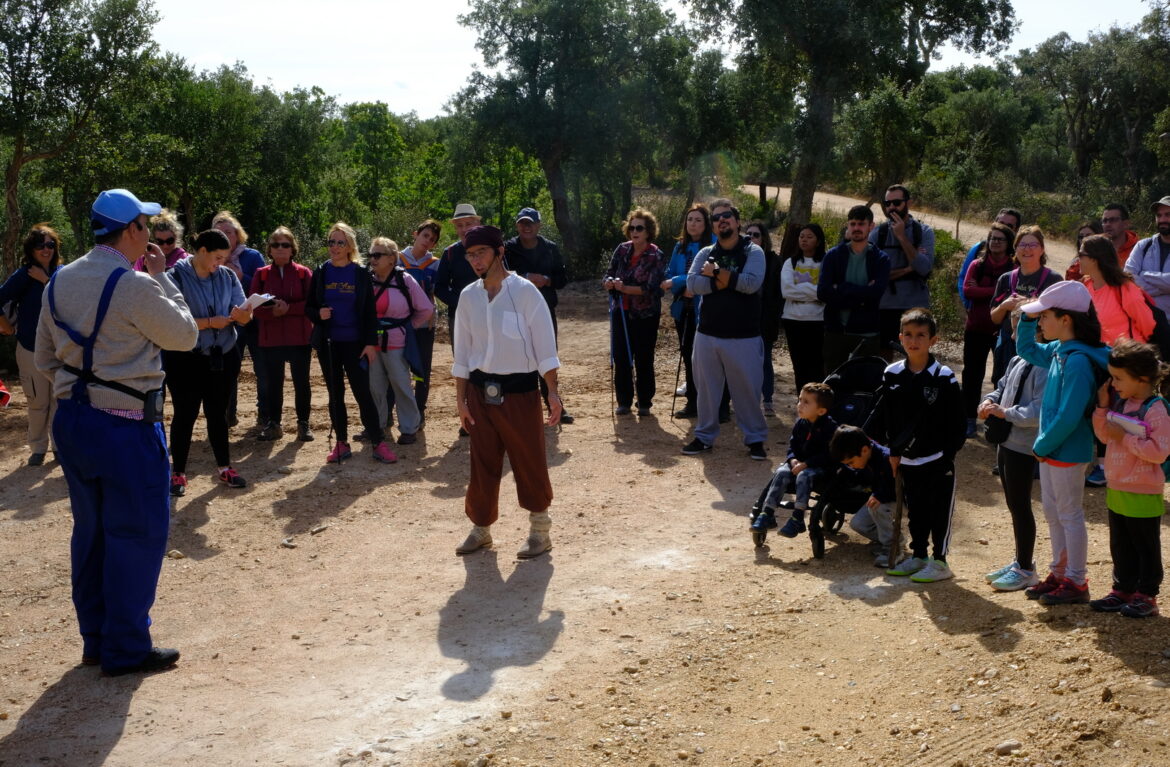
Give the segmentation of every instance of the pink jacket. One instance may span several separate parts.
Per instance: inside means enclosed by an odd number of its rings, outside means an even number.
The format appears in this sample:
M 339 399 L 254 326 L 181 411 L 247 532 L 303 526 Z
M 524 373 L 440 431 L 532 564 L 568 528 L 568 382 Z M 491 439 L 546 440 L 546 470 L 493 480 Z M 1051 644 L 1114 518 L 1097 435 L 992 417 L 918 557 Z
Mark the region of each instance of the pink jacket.
M 1154 330 L 1155 323 L 1152 312 L 1146 302 L 1144 292 L 1134 281 L 1126 280 L 1121 287 L 1103 285 L 1098 289 L 1094 289 L 1092 281 L 1086 278 L 1084 283 L 1092 296 L 1092 300 L 1102 328 L 1102 342 L 1111 345 L 1120 338 L 1128 338 L 1145 343 Z
M 1106 443 L 1105 470 L 1108 488 L 1133 493 L 1162 495 L 1165 480 L 1161 464 L 1170 454 L 1170 416 L 1164 403 L 1156 402 L 1149 409 L 1144 420 L 1148 425 L 1148 436 L 1142 437 L 1128 433 L 1119 441 L 1107 438 L 1105 428 L 1108 409 L 1100 407 L 1095 408 L 1092 418 L 1094 432 L 1099 440 Z M 1142 403 L 1130 400 L 1125 400 L 1120 403 L 1121 412 L 1136 418 Z

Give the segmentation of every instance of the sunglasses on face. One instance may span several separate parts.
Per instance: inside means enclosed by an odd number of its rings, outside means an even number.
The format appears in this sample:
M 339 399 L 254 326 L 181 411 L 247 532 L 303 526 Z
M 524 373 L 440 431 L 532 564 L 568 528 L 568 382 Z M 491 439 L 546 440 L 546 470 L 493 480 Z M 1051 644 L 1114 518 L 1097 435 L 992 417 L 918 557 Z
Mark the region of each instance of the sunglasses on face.
M 719 221 L 725 219 L 731 219 L 735 217 L 734 213 L 730 211 L 726 211 L 711 215 L 712 222 Z
M 758 231 L 750 231 L 748 234 L 749 237 L 753 239 L 762 239 L 762 234 Z
M 326 241 L 328 246 L 345 247 L 348 245 L 348 242 L 344 240 L 333 240 L 331 239 Z
M 155 242 L 162 246 L 171 245 L 175 243 L 176 239 L 173 235 L 172 237 L 168 238 L 155 237 Z
M 387 253 L 375 252 L 371 252 L 366 255 L 369 260 L 376 260 L 382 257 L 387 257 L 392 254 Z
M 893 199 L 889 200 L 885 200 L 883 203 L 883 207 L 898 207 L 904 204 L 907 201 L 904 199 Z
M 288 242 L 273 242 L 269 244 L 270 249 L 292 249 L 292 243 Z
M 646 230 L 646 226 L 641 224 L 635 225 L 628 225 L 628 230 L 632 232 L 641 232 Z
M 56 250 L 56 243 L 51 240 L 47 240 L 43 242 L 36 245 L 34 249 L 41 250 Z

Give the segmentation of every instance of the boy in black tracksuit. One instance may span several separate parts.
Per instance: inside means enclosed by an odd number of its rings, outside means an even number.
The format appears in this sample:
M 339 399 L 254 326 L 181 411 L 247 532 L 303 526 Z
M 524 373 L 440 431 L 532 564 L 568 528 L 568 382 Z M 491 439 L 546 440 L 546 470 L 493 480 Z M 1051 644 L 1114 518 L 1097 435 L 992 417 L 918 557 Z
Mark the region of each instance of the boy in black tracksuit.
M 864 505 L 855 512 L 850 522 L 851 528 L 874 543 L 875 566 L 887 569 L 891 563 L 888 558 L 894 532 L 893 520 L 896 497 L 895 483 L 888 450 L 868 437 L 860 427 L 845 425 L 838 427 L 829 446 L 832 459 L 853 470 L 852 487 L 870 493 Z
M 886 570 L 889 575 L 911 576 L 911 580 L 927 583 L 954 577 L 946 562 L 954 504 L 954 458 L 966 439 L 966 425 L 959 383 L 951 370 L 934 359 L 929 350 L 937 341 L 937 323 L 927 309 L 910 309 L 902 315 L 900 339 L 908 358 L 888 366 L 877 394 L 877 404 L 864 429 L 876 441 L 888 447 L 895 473 L 901 473 L 911 539 L 911 555 Z M 933 544 L 932 557 L 928 557 L 928 544 Z

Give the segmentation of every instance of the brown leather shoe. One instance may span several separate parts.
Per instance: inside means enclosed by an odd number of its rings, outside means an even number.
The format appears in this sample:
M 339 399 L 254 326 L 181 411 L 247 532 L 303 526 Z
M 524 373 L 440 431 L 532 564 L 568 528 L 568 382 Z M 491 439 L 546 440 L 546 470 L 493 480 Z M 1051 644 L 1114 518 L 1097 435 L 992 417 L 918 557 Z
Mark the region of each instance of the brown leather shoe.
M 517 558 L 522 560 L 535 558 L 546 552 L 552 548 L 551 540 L 548 532 L 537 532 L 535 531 L 530 533 L 524 545 L 517 553 Z

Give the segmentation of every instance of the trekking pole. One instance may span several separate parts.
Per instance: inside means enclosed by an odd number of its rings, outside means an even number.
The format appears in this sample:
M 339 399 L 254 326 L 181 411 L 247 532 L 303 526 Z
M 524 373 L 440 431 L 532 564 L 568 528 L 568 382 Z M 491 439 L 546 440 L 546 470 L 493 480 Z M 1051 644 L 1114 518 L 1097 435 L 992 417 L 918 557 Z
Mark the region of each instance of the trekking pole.
M 616 429 L 616 404 L 615 400 L 616 378 L 616 371 L 613 338 L 613 332 L 614 322 L 613 317 L 615 301 L 611 290 L 609 298 L 610 341 L 610 355 L 611 411 L 611 419 Z

